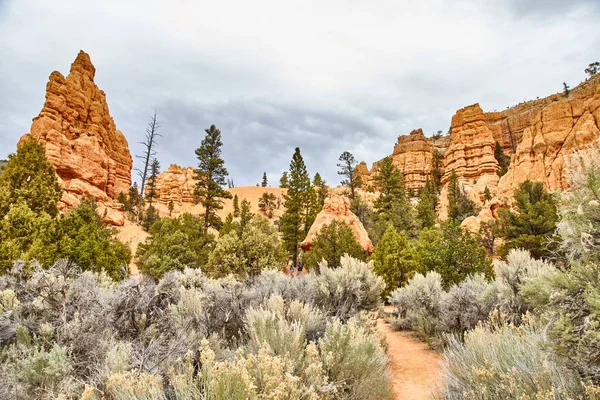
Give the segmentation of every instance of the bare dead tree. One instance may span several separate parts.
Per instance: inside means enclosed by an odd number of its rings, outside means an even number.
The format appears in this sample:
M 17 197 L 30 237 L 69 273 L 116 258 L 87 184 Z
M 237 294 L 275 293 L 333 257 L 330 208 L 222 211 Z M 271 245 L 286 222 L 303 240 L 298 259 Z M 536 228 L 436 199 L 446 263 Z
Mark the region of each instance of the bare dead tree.
M 140 194 L 137 213 L 137 219 L 139 220 L 144 194 L 145 187 L 151 160 L 156 155 L 155 148 L 157 144 L 157 138 L 163 136 L 157 132 L 160 127 L 160 123 L 157 119 L 157 111 L 155 110 L 151 120 L 148 125 L 144 142 L 138 142 L 144 146 L 144 152 L 140 155 L 136 155 L 136 158 L 142 159 L 144 164 L 143 168 L 135 168 L 141 180 Z

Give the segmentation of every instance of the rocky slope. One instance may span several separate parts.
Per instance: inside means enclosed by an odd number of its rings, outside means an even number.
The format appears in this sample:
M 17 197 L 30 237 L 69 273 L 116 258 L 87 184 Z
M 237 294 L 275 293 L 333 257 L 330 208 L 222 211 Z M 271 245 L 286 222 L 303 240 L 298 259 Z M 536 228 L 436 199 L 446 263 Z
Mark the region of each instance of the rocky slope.
M 92 198 L 97 201 L 100 213 L 108 223 L 115 225 L 124 225 L 124 216 L 121 205 L 115 201 L 120 192 L 127 192 L 131 182 L 132 159 L 125 136 L 117 129 L 108 109 L 105 93 L 94 84 L 95 70 L 87 53 L 80 51 L 66 78 L 58 70 L 51 73 L 46 88 L 46 99 L 40 114 L 34 118 L 30 131 L 22 137 L 21 141 L 30 136 L 41 142 L 45 147 L 47 157 L 56 170 L 60 184 L 64 190 L 60 206 L 63 210 L 77 205 L 82 197 Z

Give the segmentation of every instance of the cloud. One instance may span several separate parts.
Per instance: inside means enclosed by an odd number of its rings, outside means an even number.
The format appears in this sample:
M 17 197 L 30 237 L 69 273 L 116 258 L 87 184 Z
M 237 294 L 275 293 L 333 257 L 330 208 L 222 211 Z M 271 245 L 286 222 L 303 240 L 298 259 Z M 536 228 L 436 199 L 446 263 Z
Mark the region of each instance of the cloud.
M 237 185 L 255 185 L 265 171 L 273 184 L 288 166 L 295 146 L 300 146 L 310 173 L 318 171 L 331 183 L 337 183 L 336 164 L 341 151 L 352 151 L 358 159 L 371 163 L 390 153 L 397 136 L 420 126 L 428 134 L 448 128 L 452 114 L 465 105 L 480 102 L 484 110 L 500 110 L 526 99 L 559 91 L 564 80 L 572 86 L 584 78 L 583 68 L 599 57 L 600 34 L 598 2 L 590 1 L 561 2 L 557 1 L 458 1 L 450 3 L 440 0 L 411 3 L 382 0 L 370 3 L 336 0 L 318 2 L 261 0 L 254 2 L 224 1 L 218 2 L 138 0 L 93 2 L 40 0 L 33 5 L 22 1 L 0 1 L 0 146 L 0 158 L 14 150 L 16 142 L 42 107 L 47 76 L 54 69 L 66 74 L 80 47 L 89 53 L 96 68 L 96 84 L 106 92 L 111 114 L 127 137 L 133 154 L 139 153 L 146 125 L 155 107 L 163 124 L 158 156 L 164 169 L 171 163 L 195 165 L 194 149 L 200 144 L 204 130 L 214 123 L 223 133 L 225 163 Z

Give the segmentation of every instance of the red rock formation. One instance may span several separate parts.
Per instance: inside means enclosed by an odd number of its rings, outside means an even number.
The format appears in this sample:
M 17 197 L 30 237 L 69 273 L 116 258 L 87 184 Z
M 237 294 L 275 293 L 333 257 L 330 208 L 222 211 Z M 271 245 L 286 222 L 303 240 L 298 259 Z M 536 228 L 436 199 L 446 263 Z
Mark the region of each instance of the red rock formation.
M 165 204 L 172 200 L 175 204 L 190 203 L 194 203 L 194 189 L 196 182 L 194 175 L 194 168 L 190 167 L 181 167 L 175 164 L 171 164 L 167 170 L 158 175 L 155 188 L 156 192 L 155 201 Z
M 72 65 L 67 77 L 56 71 L 51 74 L 46 87 L 46 99 L 40 114 L 32 120 L 31 133 L 25 134 L 21 139 L 30 136 L 41 142 L 45 147 L 47 157 L 56 170 L 61 185 L 64 191 L 60 206 L 63 210 L 77 205 L 82 197 L 95 199 L 106 222 L 115 225 L 124 225 L 123 207 L 115 201 L 120 192 L 127 192 L 131 182 L 132 160 L 126 138 L 116 127 L 114 121 L 110 115 L 104 92 L 94 84 L 95 69 L 86 53 L 81 50 Z
M 316 217 L 305 239 L 301 244 L 302 249 L 306 251 L 310 250 L 315 236 L 323 227 L 334 221 L 338 221 L 343 222 L 349 226 L 358 242 L 364 250 L 370 254 L 373 252 L 374 248 L 366 230 L 356 215 L 350 211 L 350 202 L 346 196 L 333 195 L 333 196 L 326 198 L 322 211 Z

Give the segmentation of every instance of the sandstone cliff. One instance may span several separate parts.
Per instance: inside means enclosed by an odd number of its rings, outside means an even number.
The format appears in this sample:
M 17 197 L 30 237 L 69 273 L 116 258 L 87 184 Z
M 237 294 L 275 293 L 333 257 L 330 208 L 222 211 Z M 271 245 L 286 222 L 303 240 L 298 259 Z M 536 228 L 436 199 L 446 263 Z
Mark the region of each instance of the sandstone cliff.
M 301 244 L 301 248 L 306 251 L 310 250 L 315 236 L 324 226 L 328 225 L 335 220 L 345 223 L 349 226 L 358 242 L 365 251 L 370 254 L 373 252 L 374 248 L 366 230 L 356 215 L 350 211 L 350 201 L 346 196 L 334 195 L 325 199 L 324 205 L 322 211 L 316 216 L 315 220 L 310 229 L 307 236 Z
M 80 51 L 66 78 L 60 72 L 54 71 L 50 76 L 46 88 L 46 99 L 40 114 L 34 118 L 30 132 L 22 137 L 21 141 L 29 135 L 45 145 L 47 157 L 56 170 L 60 184 L 64 190 L 60 206 L 63 210 L 77 205 L 82 197 L 92 198 L 97 201 L 100 213 L 108 223 L 115 225 L 124 225 L 124 216 L 122 206 L 115 201 L 120 192 L 127 192 L 131 182 L 132 159 L 125 136 L 117 129 L 108 109 L 105 93 L 94 84 L 95 69 L 87 53 Z

